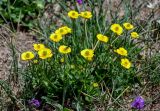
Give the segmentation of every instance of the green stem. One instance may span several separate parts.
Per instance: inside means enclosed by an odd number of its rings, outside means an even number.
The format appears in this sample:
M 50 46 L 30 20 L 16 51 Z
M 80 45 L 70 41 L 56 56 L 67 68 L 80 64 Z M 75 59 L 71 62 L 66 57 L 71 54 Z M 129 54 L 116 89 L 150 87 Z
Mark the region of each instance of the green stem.
M 117 38 L 113 40 L 111 44 L 112 45 L 119 37 L 115 37 Z
M 119 99 L 130 87 L 129 85 L 117 98 L 113 101 L 113 103 Z
M 86 44 L 90 43 L 89 42 L 89 40 L 87 32 L 87 18 L 84 23 L 85 36 L 87 40 L 86 39 Z M 87 46 L 88 48 L 88 45 Z
M 62 105 L 64 108 L 65 96 L 66 98 L 67 87 L 64 87 L 63 92 Z
M 63 70 L 64 78 L 63 77 L 64 81 L 63 95 L 62 102 L 62 106 L 64 106 L 66 95 L 69 84 L 69 80 L 68 76 L 66 72 L 67 68 L 65 63 L 64 65 L 64 70 L 63 68 L 64 72 Z M 68 59 L 67 58 L 67 55 L 64 55 L 64 60 Z
M 72 41 L 74 46 L 76 46 L 75 40 L 76 36 L 76 31 L 75 20 L 72 20 L 72 24 L 73 34 Z
M 95 45 L 93 49 L 94 50 L 95 50 L 99 43 L 99 40 L 98 40 Z

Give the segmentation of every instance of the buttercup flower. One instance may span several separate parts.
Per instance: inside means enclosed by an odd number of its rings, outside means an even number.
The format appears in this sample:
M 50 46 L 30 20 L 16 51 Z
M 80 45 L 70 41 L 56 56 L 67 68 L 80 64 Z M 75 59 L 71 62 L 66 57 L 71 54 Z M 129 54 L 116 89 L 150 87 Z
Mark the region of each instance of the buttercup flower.
M 94 55 L 94 50 L 90 49 L 85 49 L 81 51 L 81 54 L 85 59 L 89 60 L 93 60 L 92 59 Z
M 83 11 L 85 12 L 81 12 L 80 15 L 82 17 L 88 19 L 92 17 L 92 13 L 89 11 Z
M 132 38 L 139 38 L 139 34 L 136 32 L 132 32 L 131 35 Z
M 33 98 L 33 99 L 28 102 L 31 106 L 33 106 L 37 108 L 40 106 L 40 102 L 36 99 Z
M 106 43 L 107 41 L 108 43 L 109 38 L 108 37 L 101 34 L 97 34 L 97 38 L 98 40 Z
M 55 42 L 60 42 L 58 41 L 62 40 L 62 38 L 61 34 L 56 33 L 52 33 L 50 36 L 50 39 Z
M 118 53 L 118 54 L 123 56 L 127 56 L 128 54 L 127 50 L 122 47 L 121 47 L 118 49 L 114 50 L 114 52 Z
M 73 10 L 72 10 L 68 12 L 68 16 L 73 19 L 77 19 L 79 16 L 78 12 Z
M 118 24 L 114 24 L 110 26 L 112 27 L 110 29 L 115 33 L 118 35 L 121 35 L 123 32 L 123 28 Z
M 67 34 L 72 32 L 72 29 L 67 26 L 63 26 L 62 28 L 67 31 Z
M 71 52 L 71 48 L 67 46 L 63 45 L 61 45 L 58 50 L 59 50 L 59 52 L 63 54 L 67 54 Z
M 23 52 L 21 55 L 21 59 L 25 61 L 28 60 L 30 60 L 34 58 L 34 53 L 30 51 L 25 51 L 27 52 Z
M 81 5 L 83 2 L 83 0 L 76 0 L 79 5 Z
M 57 34 L 65 35 L 72 32 L 71 28 L 70 28 L 66 26 L 62 27 L 55 31 L 56 35 Z
M 139 109 L 139 110 L 144 108 L 144 104 L 145 104 L 144 100 L 141 96 L 137 96 L 139 97 L 136 97 L 134 101 L 131 103 L 131 107 L 138 109 Z
M 98 87 L 99 86 L 98 83 L 93 83 L 93 87 Z
M 45 45 L 43 44 L 33 44 L 34 50 L 38 51 L 45 48 Z
M 36 64 L 38 63 L 38 60 L 33 60 L 33 63 Z
M 46 59 L 52 57 L 53 55 L 51 50 L 47 48 L 45 48 L 43 49 L 38 51 L 39 58 L 44 59 Z
M 122 59 L 121 60 L 121 64 L 124 68 L 129 69 L 131 66 L 131 62 L 126 58 Z
M 128 30 L 130 30 L 134 28 L 134 26 L 132 24 L 128 23 L 123 23 L 123 26 Z

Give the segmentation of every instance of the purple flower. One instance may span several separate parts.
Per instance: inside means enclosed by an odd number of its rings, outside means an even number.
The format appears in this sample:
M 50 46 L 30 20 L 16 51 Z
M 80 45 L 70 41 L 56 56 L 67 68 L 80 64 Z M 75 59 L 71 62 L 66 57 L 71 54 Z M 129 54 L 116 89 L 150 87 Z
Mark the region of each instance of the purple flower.
M 30 105 L 38 108 L 40 106 L 40 102 L 36 99 L 33 98 L 33 99 L 29 101 L 29 103 Z
M 80 6 L 83 2 L 82 0 L 77 0 L 77 2 Z
M 141 96 L 137 96 L 133 102 L 131 103 L 131 107 L 139 109 L 139 110 L 144 108 L 144 103 L 145 105 L 144 100 Z

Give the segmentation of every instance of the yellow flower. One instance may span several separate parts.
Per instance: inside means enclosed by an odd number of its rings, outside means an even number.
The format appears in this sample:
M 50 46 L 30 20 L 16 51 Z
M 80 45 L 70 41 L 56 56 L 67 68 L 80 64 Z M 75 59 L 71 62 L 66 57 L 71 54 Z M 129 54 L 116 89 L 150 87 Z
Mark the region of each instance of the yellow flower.
M 34 50 L 38 51 L 45 48 L 45 45 L 43 44 L 33 44 Z
M 61 34 L 53 33 L 50 35 L 50 39 L 55 42 L 60 42 L 58 41 L 62 40 L 62 38 Z
M 39 58 L 44 59 L 46 59 L 52 57 L 53 55 L 51 50 L 47 48 L 45 48 L 43 49 L 38 51 Z
M 121 35 L 123 32 L 123 28 L 118 24 L 114 24 L 110 26 L 112 27 L 110 29 L 115 33 L 118 35 Z
M 60 59 L 60 62 L 63 63 L 65 61 L 64 57 Z
M 131 35 L 132 38 L 139 38 L 139 34 L 136 32 L 132 32 Z
M 107 41 L 108 43 L 109 38 L 108 37 L 101 34 L 97 34 L 97 38 L 98 40 L 106 43 Z
M 98 87 L 99 86 L 98 83 L 93 83 L 93 87 Z
M 125 56 L 129 55 L 127 54 L 127 50 L 122 47 L 120 47 L 120 48 L 113 51 L 119 54 L 120 55 Z
M 30 51 L 25 51 L 27 52 L 23 52 L 21 55 L 21 59 L 25 61 L 28 60 L 30 60 L 34 58 L 34 53 Z
M 85 12 L 81 12 L 80 15 L 82 17 L 88 19 L 92 17 L 92 13 L 89 11 L 83 11 Z
M 61 45 L 58 50 L 59 50 L 59 52 L 63 54 L 67 54 L 71 52 L 71 48 L 67 46 L 63 45 Z
M 81 51 L 81 54 L 85 59 L 89 60 L 93 60 L 92 59 L 94 55 L 94 50 L 90 49 L 85 49 Z
M 67 26 L 65 26 L 61 27 L 67 31 L 67 33 L 71 33 L 72 31 L 72 29 Z
M 122 59 L 121 60 L 121 65 L 127 69 L 129 69 L 131 66 L 131 62 L 126 58 Z
M 34 60 L 33 63 L 36 64 L 38 63 L 38 60 Z
M 62 27 L 55 31 L 56 35 L 57 34 L 65 35 L 72 32 L 72 29 L 66 26 L 65 26 L 63 27 Z
M 68 12 L 68 16 L 73 19 L 75 19 L 79 17 L 79 15 L 77 11 L 73 10 L 72 10 Z
M 123 26 L 128 30 L 130 30 L 134 28 L 134 26 L 132 24 L 128 23 L 123 23 Z

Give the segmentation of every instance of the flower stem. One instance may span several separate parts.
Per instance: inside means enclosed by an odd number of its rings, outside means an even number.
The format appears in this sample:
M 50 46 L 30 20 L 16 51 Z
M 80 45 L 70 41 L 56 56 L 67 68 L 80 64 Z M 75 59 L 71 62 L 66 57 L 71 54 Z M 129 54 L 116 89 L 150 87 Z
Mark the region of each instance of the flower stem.
M 99 43 L 99 40 L 98 40 L 95 45 L 93 49 L 94 50 L 95 50 Z
M 84 25 L 85 36 L 87 40 L 86 39 L 87 43 L 85 44 L 89 43 L 89 40 L 87 32 L 87 20 L 85 20 Z M 87 47 L 88 47 L 88 46 L 87 45 Z

